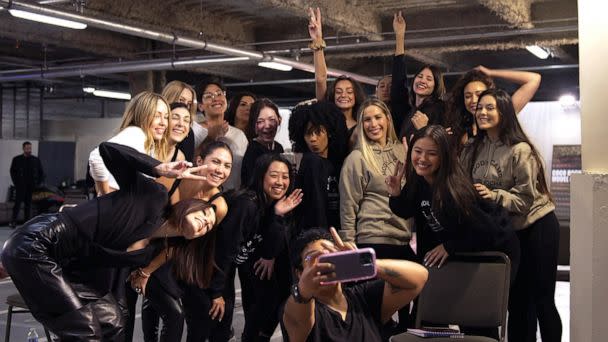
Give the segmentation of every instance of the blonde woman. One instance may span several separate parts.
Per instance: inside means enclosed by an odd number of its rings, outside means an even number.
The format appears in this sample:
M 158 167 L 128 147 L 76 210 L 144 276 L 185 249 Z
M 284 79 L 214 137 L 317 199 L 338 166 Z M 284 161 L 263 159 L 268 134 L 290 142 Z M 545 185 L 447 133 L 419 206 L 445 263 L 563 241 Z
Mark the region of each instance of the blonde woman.
M 167 131 L 169 112 L 169 106 L 167 102 L 161 95 L 149 91 L 145 91 L 135 96 L 129 103 L 124 113 L 118 134 L 107 141 L 131 147 L 139 152 L 151 156 L 160 161 L 167 161 Z M 90 153 L 89 159 L 90 173 L 95 182 L 96 190 L 98 195 L 103 195 L 118 190 L 119 186 L 113 176 L 105 166 L 97 148 Z
M 194 154 L 196 149 L 204 140 L 207 136 L 207 129 L 196 122 L 196 111 L 197 107 L 196 98 L 196 93 L 193 87 L 184 82 L 175 80 L 168 83 L 163 89 L 162 96 L 165 97 L 170 104 L 177 103 L 181 103 L 185 105 L 190 114 L 190 120 L 191 124 L 189 133 L 183 141 L 179 143 L 178 148 L 184 153 L 186 160 L 194 162 L 195 156 Z
M 411 237 L 411 220 L 405 220 L 393 214 L 389 206 L 389 195 L 384 177 L 395 174 L 405 157 L 405 151 L 395 132 L 390 111 L 382 101 L 373 98 L 365 101 L 361 106 L 358 117 L 356 148 L 347 156 L 342 168 L 339 182 L 340 198 L 341 236 L 345 242 L 354 242 L 360 247 L 370 247 L 374 249 L 378 258 L 387 259 L 416 260 L 416 256 L 409 244 Z M 409 307 L 400 311 L 400 324 L 405 330 Z

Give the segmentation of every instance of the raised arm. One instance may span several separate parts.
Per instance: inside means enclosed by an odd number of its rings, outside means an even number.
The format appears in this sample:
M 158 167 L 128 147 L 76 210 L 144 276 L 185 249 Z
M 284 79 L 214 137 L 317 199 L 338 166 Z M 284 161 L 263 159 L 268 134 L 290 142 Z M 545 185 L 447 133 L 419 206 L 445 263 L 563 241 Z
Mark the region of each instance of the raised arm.
M 534 96 L 540 85 L 541 81 L 541 75 L 537 73 L 522 71 L 495 69 L 490 69 L 480 65 L 476 69 L 493 78 L 499 78 L 521 85 L 513 94 L 512 99 L 516 114 L 519 113 Z
M 428 276 L 428 272 L 425 267 L 417 263 L 408 261 L 400 260 L 379 259 L 376 262 L 378 277 L 385 281 L 381 312 L 381 318 L 383 323 L 387 322 L 396 311 L 408 304 L 419 294 L 427 280 Z
M 313 51 L 313 56 L 315 71 L 315 92 L 317 101 L 322 101 L 326 98 L 327 90 L 327 68 L 324 55 L 324 50 L 325 44 L 322 33 L 322 26 L 320 9 L 318 7 L 315 9 L 309 8 L 309 16 L 310 18 L 308 28 L 309 33 L 312 41 L 310 47 Z
M 411 109 L 407 87 L 407 70 L 405 60 L 405 39 L 406 23 L 400 12 L 394 15 L 393 26 L 396 41 L 395 50 L 395 55 L 393 59 L 391 93 L 391 112 L 395 125 L 395 129 L 398 135 L 404 119 L 409 113 Z

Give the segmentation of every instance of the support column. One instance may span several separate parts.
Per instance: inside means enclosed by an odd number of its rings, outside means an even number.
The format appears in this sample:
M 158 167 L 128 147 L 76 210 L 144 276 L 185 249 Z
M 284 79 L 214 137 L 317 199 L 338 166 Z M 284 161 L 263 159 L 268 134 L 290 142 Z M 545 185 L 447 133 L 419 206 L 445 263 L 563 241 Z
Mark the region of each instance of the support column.
M 606 340 L 606 318 L 608 314 L 608 155 L 606 149 L 605 138 L 608 119 L 605 109 L 605 91 L 608 87 L 608 66 L 605 62 L 608 57 L 608 21 L 604 18 L 608 7 L 604 2 L 592 0 L 578 0 L 579 21 L 580 99 L 581 109 L 582 149 L 582 160 L 583 174 L 571 176 L 571 284 L 570 341 L 583 342 L 598 342 Z

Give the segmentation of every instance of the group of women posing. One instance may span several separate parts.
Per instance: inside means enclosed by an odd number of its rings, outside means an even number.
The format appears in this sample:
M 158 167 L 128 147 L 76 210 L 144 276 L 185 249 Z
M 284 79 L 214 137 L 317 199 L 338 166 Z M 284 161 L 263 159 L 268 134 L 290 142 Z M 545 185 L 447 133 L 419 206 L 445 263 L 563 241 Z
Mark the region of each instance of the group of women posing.
M 308 29 L 312 40 L 310 47 L 314 53 L 317 99 L 334 102 L 341 110 L 346 124 L 353 137 L 350 142 L 353 149 L 343 163 L 340 176 L 340 202 L 341 234 L 344 240 L 355 242 L 358 246 L 373 247 L 380 258 L 394 258 L 418 260 L 428 266 L 441 266 L 449 256 L 459 252 L 494 250 L 505 252 L 512 260 L 512 284 L 509 307 L 508 337 L 515 341 L 536 341 L 537 320 L 543 341 L 561 341 L 561 322 L 554 301 L 558 246 L 559 226 L 543 168 L 542 158 L 519 124 L 517 114 L 533 97 L 540 84 L 540 75 L 528 72 L 495 70 L 480 66 L 462 76 L 443 102 L 445 89 L 441 72 L 435 66 L 424 66 L 417 71 L 408 88 L 406 84 L 405 43 L 406 24 L 400 12 L 395 14 L 393 22 L 396 44 L 392 75 L 385 76 L 378 82 L 375 98 L 364 99 L 356 80 L 340 77 L 328 88 L 320 10 L 311 9 Z M 493 77 L 518 84 L 519 88 L 511 96 L 495 87 Z M 418 247 L 415 254 L 409 245 L 413 224 L 409 218 L 414 218 Z M 407 314 L 400 311 L 400 320 Z
M 378 258 L 414 260 L 438 268 L 452 255 L 461 252 L 496 250 L 505 252 L 513 261 L 508 338 L 517 341 L 534 341 L 538 319 L 543 341 L 559 341 L 562 327 L 553 301 L 559 230 L 540 155 L 521 128 L 516 115 L 533 96 L 540 83 L 540 76 L 534 73 L 477 68 L 461 77 L 444 102 L 445 89 L 439 69 L 424 65 L 407 86 L 405 57 L 405 21 L 400 12 L 394 16 L 393 26 L 397 39 L 392 75 L 379 80 L 376 95 L 368 100 L 356 80 L 340 76 L 328 87 L 320 11 L 310 9 L 309 29 L 314 53 L 317 103 L 295 106 L 288 124 L 293 153 L 287 154 L 274 138 L 282 119 L 275 103 L 246 92 L 235 96 L 225 114 L 231 128 L 243 130 L 248 141 L 239 173 L 242 187 L 224 193 L 223 185 L 233 172 L 233 149 L 210 132 L 205 140 L 205 128 L 195 122 L 194 89 L 181 81 L 169 82 L 162 95 L 146 92 L 136 95 L 128 105 L 118 134 L 92 151 L 89 162 L 99 198 L 57 214 L 36 217 L 14 233 L 5 246 L 2 261 L 35 317 L 64 340 L 131 340 L 136 294 L 144 294 L 142 316 L 145 341 L 179 341 L 186 321 L 189 341 L 227 341 L 233 333 L 231 329 L 235 298 L 234 279 L 238 269 L 241 284 L 245 319 L 244 341 L 269 340 L 278 323 L 280 307 L 289 294 L 292 277 L 288 259 L 289 240 L 296 234 L 311 228 L 337 227 L 344 241 L 375 249 Z M 207 83 L 201 98 L 210 108 L 217 102 L 223 114 L 206 120 L 222 119 L 227 102 L 221 84 Z M 494 88 L 493 76 L 521 85 L 512 96 Z M 408 326 L 408 310 L 401 310 L 398 330 Z M 414 225 L 417 233 L 417 251 L 410 246 Z

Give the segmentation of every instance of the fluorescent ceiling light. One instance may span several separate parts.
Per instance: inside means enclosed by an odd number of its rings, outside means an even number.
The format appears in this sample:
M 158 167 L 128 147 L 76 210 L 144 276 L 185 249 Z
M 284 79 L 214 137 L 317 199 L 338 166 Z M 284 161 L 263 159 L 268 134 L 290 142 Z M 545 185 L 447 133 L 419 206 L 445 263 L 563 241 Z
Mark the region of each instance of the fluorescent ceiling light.
M 130 93 L 114 91 L 102 90 L 93 90 L 93 95 L 100 97 L 110 98 L 114 99 L 129 100 L 131 99 L 131 95 Z
M 259 66 L 268 68 L 276 70 L 285 71 L 290 71 L 294 68 L 291 66 L 280 63 L 274 62 L 259 62 L 258 65 Z
M 93 94 L 96 89 L 93 87 L 83 87 L 83 92 L 91 94 L 92 92 Z
M 9 9 L 9 11 L 12 16 L 24 19 L 58 26 L 75 29 L 84 29 L 88 26 L 86 24 L 69 20 L 62 19 L 50 16 L 38 14 L 21 10 L 15 9 Z
M 531 46 L 526 46 L 526 48 L 529 52 L 533 54 L 540 59 L 547 59 L 549 56 L 550 55 L 548 50 L 545 49 L 536 45 L 529 45 Z
M 575 105 L 576 104 L 576 100 L 574 96 L 570 94 L 565 94 L 560 97 L 559 100 L 560 105 L 564 107 L 570 107 Z

